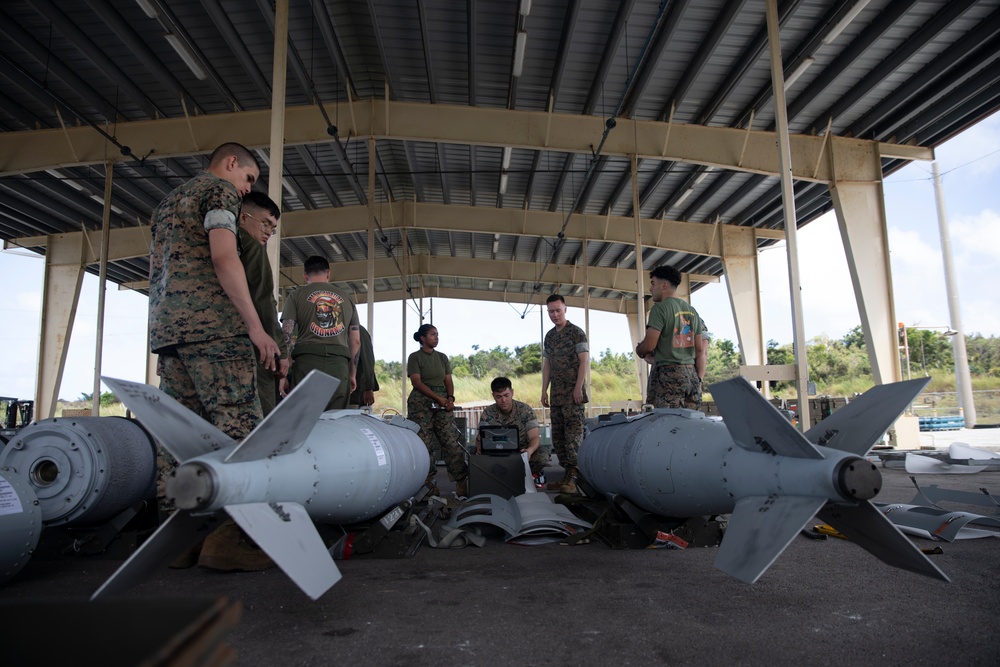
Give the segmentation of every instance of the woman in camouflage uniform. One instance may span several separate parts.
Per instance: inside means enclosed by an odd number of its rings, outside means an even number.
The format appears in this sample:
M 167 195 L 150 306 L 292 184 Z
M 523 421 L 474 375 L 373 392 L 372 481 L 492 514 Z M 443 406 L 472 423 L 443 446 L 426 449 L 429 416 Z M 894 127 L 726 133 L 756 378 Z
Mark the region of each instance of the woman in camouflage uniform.
M 438 492 L 434 480 L 436 472 L 433 450 L 433 438 L 436 436 L 442 447 L 449 478 L 456 483 L 457 496 L 466 496 L 468 489 L 468 471 L 454 416 L 454 389 L 449 358 L 436 350 L 439 338 L 437 329 L 429 324 L 423 324 L 413 335 L 414 340 L 420 343 L 421 349 L 409 355 L 407 366 L 407 373 L 411 381 L 413 388 L 407 399 L 408 418 L 418 424 L 420 436 L 432 456 L 426 484 L 434 495 Z

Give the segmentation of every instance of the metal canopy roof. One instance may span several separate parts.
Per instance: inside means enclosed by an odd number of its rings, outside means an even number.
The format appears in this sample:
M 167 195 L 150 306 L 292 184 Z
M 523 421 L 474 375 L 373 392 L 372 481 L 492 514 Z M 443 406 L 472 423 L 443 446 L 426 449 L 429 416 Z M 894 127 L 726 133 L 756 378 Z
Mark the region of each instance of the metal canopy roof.
M 634 241 L 603 235 L 558 237 L 559 223 L 575 212 L 608 220 L 634 215 L 630 158 L 619 154 L 599 154 L 588 176 L 591 154 L 520 146 L 512 137 L 508 169 L 503 169 L 504 147 L 487 142 L 379 138 L 376 143 L 376 247 L 368 249 L 367 224 L 324 227 L 324 220 L 367 204 L 368 136 L 351 133 L 362 115 L 382 101 L 537 112 L 607 119 L 621 100 L 620 118 L 773 131 L 774 118 L 763 0 L 533 0 L 525 17 L 517 0 L 290 0 L 287 105 L 339 129 L 339 135 L 288 145 L 284 153 L 282 219 L 290 229 L 297 212 L 314 212 L 316 223 L 281 241 L 281 263 L 286 282 L 300 279 L 298 267 L 309 254 L 324 254 L 361 298 L 368 285 L 357 267 L 372 251 L 380 262 L 375 287 L 377 299 L 404 296 L 400 269 L 409 258 L 407 285 L 423 293 L 523 301 L 531 292 L 579 294 L 583 280 L 573 266 L 607 271 L 649 268 L 665 262 L 703 279 L 723 273 L 719 257 L 650 243 L 636 259 Z M 8 0 L 0 10 L 0 129 L 20 134 L 81 127 L 113 137 L 131 122 L 166 119 L 197 119 L 270 108 L 274 18 L 273 0 Z M 790 133 L 870 139 L 890 143 L 935 146 L 1000 108 L 1000 0 L 786 0 L 779 2 Z M 777 177 L 667 160 L 638 160 L 639 212 L 644 219 L 782 229 L 783 222 Z M 21 167 L 9 155 L 0 182 L 0 239 L 44 251 L 43 245 L 17 239 L 101 228 L 104 162 L 38 170 Z M 115 158 L 112 227 L 140 227 L 163 195 L 205 166 L 205 154 L 139 155 L 128 159 L 109 141 L 108 158 Z M 796 181 L 798 222 L 803 225 L 832 207 L 826 183 Z M 108 278 L 119 283 L 143 282 L 148 274 L 147 259 L 140 254 L 110 263 Z M 495 224 L 497 210 L 549 213 L 544 233 L 528 224 L 512 234 L 511 224 Z M 636 297 L 610 275 L 590 283 L 590 296 L 607 304 Z M 527 32 L 521 76 L 513 76 L 518 31 Z M 404 239 L 396 214 L 412 204 Z M 885 173 L 903 166 L 903 158 L 882 159 Z M 268 180 L 268 151 L 260 148 L 263 183 Z M 595 148 L 602 142 L 599 130 L 585 140 Z M 431 212 L 448 224 L 422 224 Z

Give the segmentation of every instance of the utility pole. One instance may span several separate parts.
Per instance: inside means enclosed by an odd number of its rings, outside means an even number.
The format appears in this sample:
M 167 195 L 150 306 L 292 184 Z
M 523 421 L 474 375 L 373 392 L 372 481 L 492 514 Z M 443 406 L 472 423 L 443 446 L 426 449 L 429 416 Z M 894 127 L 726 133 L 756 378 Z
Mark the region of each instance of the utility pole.
M 966 428 L 974 428 L 976 421 L 976 413 L 973 396 L 964 333 L 961 320 L 957 283 L 955 279 L 948 224 L 939 169 L 936 160 L 932 165 L 943 260 L 945 273 L 945 281 L 950 317 L 950 326 L 956 333 L 953 337 L 953 347 L 958 403 L 964 417 Z

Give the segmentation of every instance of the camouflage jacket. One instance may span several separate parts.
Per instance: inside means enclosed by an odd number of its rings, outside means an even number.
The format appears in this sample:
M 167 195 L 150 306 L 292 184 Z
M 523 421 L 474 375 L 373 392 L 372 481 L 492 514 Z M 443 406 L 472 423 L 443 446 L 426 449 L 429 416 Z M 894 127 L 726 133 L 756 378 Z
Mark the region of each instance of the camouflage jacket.
M 553 327 L 545 335 L 543 347 L 543 357 L 549 361 L 550 394 L 549 404 L 555 406 L 573 404 L 573 392 L 579 373 L 586 373 L 586 368 L 580 368 L 579 353 L 590 352 L 586 336 L 583 330 L 568 321 L 561 331 Z M 583 388 L 583 403 L 588 402 L 587 389 L 584 383 Z
M 220 283 L 212 261 L 208 237 L 210 229 L 227 229 L 236 235 L 238 214 L 241 202 L 238 192 L 232 184 L 205 170 L 170 193 L 154 210 L 151 223 L 149 310 L 150 348 L 155 353 L 172 345 L 225 338 L 248 333 L 246 325 Z
M 530 406 L 523 402 L 514 400 L 511 411 L 507 413 L 502 413 L 496 404 L 484 408 L 478 423 L 478 430 L 493 426 L 499 426 L 506 427 L 515 425 L 518 429 L 518 439 L 519 449 L 527 449 L 529 444 L 528 432 L 539 427 L 538 419 Z

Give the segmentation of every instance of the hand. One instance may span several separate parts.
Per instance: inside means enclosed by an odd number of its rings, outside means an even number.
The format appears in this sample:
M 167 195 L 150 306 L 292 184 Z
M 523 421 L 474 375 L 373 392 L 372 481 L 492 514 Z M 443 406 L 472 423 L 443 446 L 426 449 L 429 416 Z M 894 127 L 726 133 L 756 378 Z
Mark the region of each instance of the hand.
M 574 403 L 578 405 L 584 403 L 583 391 L 582 387 L 574 387 L 573 397 Z
M 643 359 L 646 363 L 650 365 L 654 365 L 655 363 L 655 359 L 654 355 L 651 353 L 644 356 Z
M 543 391 L 541 397 L 541 405 L 544 407 L 549 407 L 548 393 L 547 391 Z
M 356 376 L 351 376 L 350 379 L 350 392 L 353 393 L 357 388 L 357 381 Z
M 362 405 L 368 406 L 373 405 L 375 401 L 374 392 L 373 390 L 368 390 L 363 392 L 362 401 Z
M 291 358 L 278 359 L 278 367 L 275 372 L 275 376 L 278 378 L 283 378 L 287 376 L 290 366 Z
M 258 331 L 251 331 L 249 335 L 252 342 L 259 353 L 260 363 L 268 370 L 273 371 L 277 368 L 276 359 L 281 356 L 280 350 L 274 340 L 262 328 Z
M 281 378 L 279 382 L 279 392 L 281 396 L 286 396 L 288 393 L 290 388 L 290 384 L 287 376 Z

